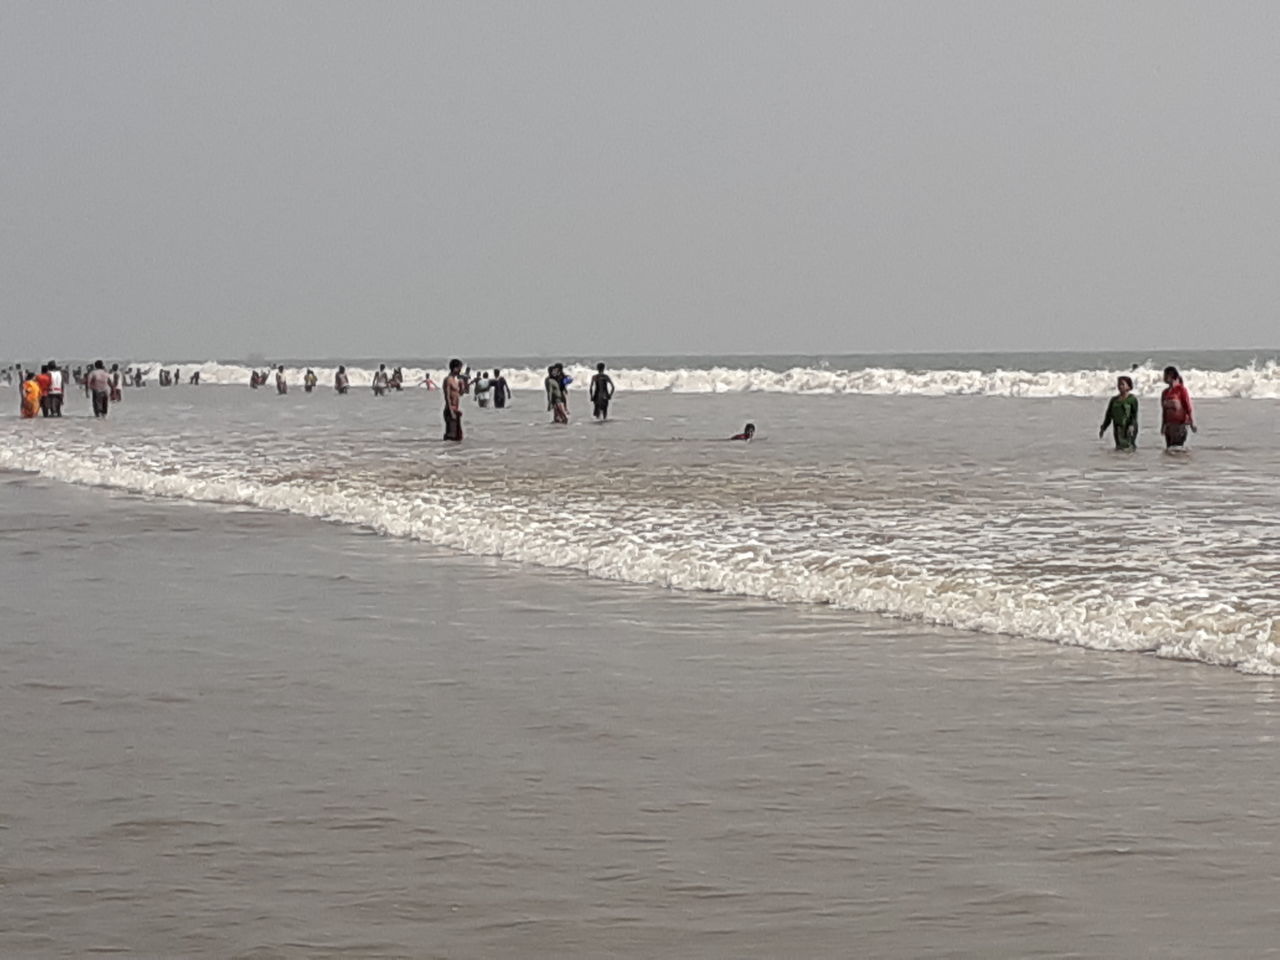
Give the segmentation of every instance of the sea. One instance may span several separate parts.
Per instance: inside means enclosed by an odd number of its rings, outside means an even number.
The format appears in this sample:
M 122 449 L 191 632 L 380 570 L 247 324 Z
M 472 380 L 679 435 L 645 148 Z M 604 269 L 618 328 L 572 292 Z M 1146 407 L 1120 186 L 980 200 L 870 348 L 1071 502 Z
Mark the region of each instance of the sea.
M 123 360 L 147 373 L 102 422 L 73 391 L 62 420 L 19 421 L 16 389 L 0 414 L 0 886 L 0 956 L 238 957 L 1256 957 L 1277 955 L 1280 750 L 1280 351 L 1152 352 L 1145 353 L 606 358 L 618 390 L 607 422 L 593 421 L 585 390 L 594 358 L 569 358 L 571 424 L 552 425 L 540 387 L 549 358 L 465 358 L 476 370 L 502 367 L 515 392 L 504 411 L 464 402 L 465 443 L 444 444 L 438 383 L 445 359 Z M 1167 454 L 1158 431 L 1161 369 L 1180 367 L 1200 426 L 1184 452 Z M 1099 429 L 1117 374 L 1134 377 L 1141 408 L 1137 451 L 1117 452 Z M 406 390 L 375 398 L 366 386 L 379 362 L 405 369 Z M 285 365 L 290 392 L 248 388 L 250 370 Z M 330 385 L 339 362 L 351 373 L 352 393 L 338 397 Z M 158 387 L 158 369 L 180 370 L 180 386 Z M 749 421 L 758 428 L 752 443 L 727 441 Z M 306 368 L 321 377 L 314 394 L 301 389 Z

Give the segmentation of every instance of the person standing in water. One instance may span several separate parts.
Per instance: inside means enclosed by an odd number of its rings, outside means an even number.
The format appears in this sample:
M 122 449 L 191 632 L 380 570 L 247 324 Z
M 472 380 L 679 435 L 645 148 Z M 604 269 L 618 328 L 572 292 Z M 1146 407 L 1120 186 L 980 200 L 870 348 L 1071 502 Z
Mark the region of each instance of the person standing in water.
M 304 390 L 307 394 L 312 393 L 318 381 L 318 379 L 313 369 L 307 368 L 304 378 Z
M 63 372 L 54 361 L 50 361 L 49 368 L 50 383 L 48 401 L 49 409 L 48 416 L 58 418 L 62 417 L 62 412 L 65 384 L 65 377 Z
M 444 441 L 461 442 L 463 438 L 461 400 L 466 390 L 466 382 L 462 373 L 462 362 L 458 359 L 452 359 L 449 365 L 449 372 L 443 383 L 444 404 L 443 415 L 445 426 Z
M 43 397 L 41 388 L 35 376 L 29 372 L 21 385 L 21 393 L 20 416 L 24 419 L 34 419 L 41 410 Z
M 1162 431 L 1164 435 L 1167 449 L 1183 449 L 1187 438 L 1188 430 L 1196 433 L 1193 410 L 1189 394 L 1177 369 L 1173 366 L 1167 366 L 1162 373 L 1166 387 L 1161 396 L 1162 414 Z
M 110 402 L 115 403 L 120 402 L 122 398 L 121 381 L 121 375 L 118 364 L 113 364 L 110 373 Z
M 597 372 L 592 378 L 589 391 L 593 406 L 593 416 L 600 420 L 607 420 L 609 404 L 614 393 L 614 385 L 611 379 L 605 372 L 605 364 L 602 362 L 597 364 Z
M 101 419 L 107 417 L 108 413 L 111 388 L 111 378 L 105 369 L 103 361 L 97 360 L 86 378 L 85 382 L 92 399 L 92 406 L 95 418 Z
M 46 418 L 52 416 L 51 392 L 52 380 L 48 363 L 41 365 L 41 370 L 35 379 L 40 391 L 40 408 L 41 416 Z
M 553 365 L 548 368 L 548 375 L 544 383 L 547 396 L 548 409 L 553 412 L 553 422 L 559 424 L 568 424 L 568 416 L 564 385 L 558 365 Z
M 288 391 L 285 373 L 285 369 L 283 365 L 279 365 L 276 374 L 276 383 L 278 395 L 285 395 Z
M 381 364 L 378 371 L 374 375 L 372 383 L 372 391 L 375 396 L 380 397 L 384 395 L 388 386 L 389 380 L 385 364 Z
M 1117 380 L 1118 394 L 1109 400 L 1104 420 L 1100 428 L 1099 437 L 1103 436 L 1109 425 L 1112 427 L 1116 450 L 1132 450 L 1136 448 L 1136 438 L 1138 431 L 1138 400 L 1133 394 L 1133 382 L 1130 376 L 1120 376 Z
M 501 409 L 505 408 L 507 402 L 511 397 L 511 391 L 507 382 L 498 368 L 493 371 L 492 385 L 493 401 L 495 409 Z
M 481 371 L 475 378 L 473 382 L 474 395 L 478 406 L 483 409 L 489 408 L 491 383 L 486 371 Z
M 344 365 L 340 365 L 335 373 L 334 388 L 339 395 L 345 395 L 349 389 L 349 379 Z

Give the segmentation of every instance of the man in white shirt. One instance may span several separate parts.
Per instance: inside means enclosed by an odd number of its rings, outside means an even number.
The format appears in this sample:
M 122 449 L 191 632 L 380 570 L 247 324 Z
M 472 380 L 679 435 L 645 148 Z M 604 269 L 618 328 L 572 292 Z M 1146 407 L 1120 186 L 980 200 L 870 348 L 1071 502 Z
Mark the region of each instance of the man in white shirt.
M 51 361 L 49 367 L 51 382 L 49 394 L 49 417 L 61 417 L 64 391 L 64 375 L 55 362 Z

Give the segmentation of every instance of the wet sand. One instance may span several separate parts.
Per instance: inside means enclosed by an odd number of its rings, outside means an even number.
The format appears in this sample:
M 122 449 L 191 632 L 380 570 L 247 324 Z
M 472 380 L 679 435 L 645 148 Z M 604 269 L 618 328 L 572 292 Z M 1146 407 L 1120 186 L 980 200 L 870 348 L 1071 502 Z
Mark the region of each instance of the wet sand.
M 1277 855 L 1277 683 L 1221 669 L 894 622 L 844 611 L 679 593 L 470 557 L 302 518 L 140 499 L 11 475 L 0 477 L 0 689 L 0 955 L 35 959 L 113 953 L 134 957 L 1033 957 L 1258 957 L 1278 955 Z

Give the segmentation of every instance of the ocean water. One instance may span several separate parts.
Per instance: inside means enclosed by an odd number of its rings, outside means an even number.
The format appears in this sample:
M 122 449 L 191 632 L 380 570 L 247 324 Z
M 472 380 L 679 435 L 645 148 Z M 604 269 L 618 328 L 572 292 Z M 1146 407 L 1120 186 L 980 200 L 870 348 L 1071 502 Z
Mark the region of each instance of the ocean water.
M 1148 383 L 1138 452 L 1122 456 L 1097 439 L 1102 400 L 1083 396 L 888 395 L 776 390 L 632 390 L 623 373 L 611 423 L 590 423 L 579 382 L 568 428 L 552 427 L 539 394 L 521 390 L 506 412 L 465 407 L 466 443 L 443 445 L 439 394 L 418 389 L 383 398 L 215 387 L 132 390 L 103 423 L 75 396 L 63 421 L 17 421 L 15 397 L 0 416 L 0 726 L 0 956 L 299 957 L 1276 956 L 1277 695 L 1280 586 L 1280 406 L 1256 393 L 1207 397 L 1188 373 L 1201 427 L 1184 456 L 1163 453 Z M 760 429 L 751 445 L 724 442 L 750 418 Z
M 220 388 L 132 389 L 109 421 L 20 422 L 11 416 L 0 424 L 0 469 L 32 471 L 54 479 L 187 500 L 240 504 L 351 524 L 472 554 L 582 572 L 593 577 L 789 602 L 819 603 L 910 620 L 1100 649 L 1141 652 L 1264 673 L 1280 672 L 1280 404 L 1262 399 L 1200 399 L 1197 412 L 1203 428 L 1183 457 L 1163 453 L 1155 402 L 1146 391 L 1139 451 L 1120 456 L 1096 436 L 1104 402 L 1073 397 L 912 396 L 636 391 L 621 373 L 614 421 L 592 423 L 580 385 L 573 391 L 575 420 L 566 430 L 549 425 L 540 393 L 519 391 L 507 412 L 468 407 L 464 446 L 442 446 L 438 392 L 413 390 L 379 400 L 361 389 L 351 395 Z M 751 445 L 723 443 L 749 419 L 761 432 Z
M 12 474 L 0 478 L 0 727 L 0 956 L 37 960 L 105 955 L 263 960 L 462 958 L 1084 957 L 1249 958 L 1275 956 L 1280 705 L 1273 680 L 1187 663 L 923 625 L 837 608 L 660 589 L 463 554 L 353 526 L 228 505 L 190 504 Z

